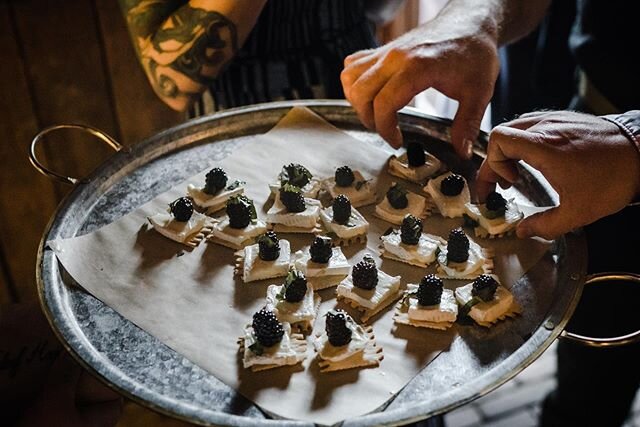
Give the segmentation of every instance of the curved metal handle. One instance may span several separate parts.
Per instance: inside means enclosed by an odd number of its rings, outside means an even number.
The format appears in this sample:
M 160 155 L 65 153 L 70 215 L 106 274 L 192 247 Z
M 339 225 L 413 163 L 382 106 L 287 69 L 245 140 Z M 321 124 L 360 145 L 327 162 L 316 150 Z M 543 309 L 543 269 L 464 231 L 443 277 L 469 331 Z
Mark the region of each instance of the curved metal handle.
M 621 336 L 604 338 L 590 337 L 577 334 L 564 330 L 560 335 L 561 338 L 565 338 L 587 346 L 596 347 L 615 347 L 630 344 L 640 340 L 640 330 L 636 330 L 635 332 Z M 600 273 L 588 276 L 585 285 L 606 281 L 614 280 L 623 281 L 635 282 L 635 284 L 640 286 L 640 275 L 629 273 Z
M 44 175 L 66 184 L 74 185 L 82 181 L 81 179 L 65 176 L 50 170 L 39 161 L 35 152 L 36 146 L 44 136 L 54 131 L 62 129 L 78 129 L 88 133 L 98 138 L 107 144 L 117 152 L 123 150 L 125 147 L 119 143 L 109 135 L 98 129 L 90 126 L 77 124 L 61 124 L 48 127 L 39 132 L 32 140 L 30 147 L 29 158 L 31 163 L 37 171 Z

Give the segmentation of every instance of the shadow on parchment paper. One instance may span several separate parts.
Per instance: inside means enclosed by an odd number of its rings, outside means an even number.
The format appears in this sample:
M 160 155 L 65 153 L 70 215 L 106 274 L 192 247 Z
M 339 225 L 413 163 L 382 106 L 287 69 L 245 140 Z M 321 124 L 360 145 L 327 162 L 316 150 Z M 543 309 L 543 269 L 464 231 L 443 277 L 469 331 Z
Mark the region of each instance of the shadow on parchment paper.
M 311 406 L 311 410 L 317 410 L 325 407 L 330 404 L 333 395 L 333 391 L 348 384 L 352 384 L 357 382 L 362 369 L 369 369 L 378 367 L 363 367 L 328 373 L 321 373 L 318 363 L 318 356 L 311 361 L 308 371 L 313 376 L 315 385 L 315 390 Z
M 202 262 L 199 264 L 196 277 L 199 283 L 206 284 L 210 283 L 212 278 L 220 268 L 221 265 L 234 265 L 236 257 L 234 254 L 235 250 L 210 242 L 203 242 L 205 247 L 201 257 Z
M 392 331 L 392 335 L 397 338 L 404 339 L 406 342 L 404 350 L 407 355 L 412 357 L 422 366 L 433 358 L 433 354 L 438 354 L 449 349 L 457 334 L 455 325 L 451 328 L 445 331 L 427 328 L 419 328 L 406 325 L 395 325 Z M 424 344 L 428 341 L 428 347 L 433 349 L 432 353 L 425 353 L 424 348 Z
M 141 262 L 137 269 L 143 271 L 150 270 L 162 263 L 172 258 L 182 256 L 192 250 L 188 246 L 175 242 L 161 235 L 151 227 L 148 223 L 144 223 L 140 227 L 136 235 L 136 241 L 133 249 L 141 254 Z
M 304 371 L 304 366 L 300 363 L 290 366 L 284 366 L 257 372 L 244 368 L 242 358 L 242 353 L 238 351 L 237 364 L 238 390 L 242 395 L 251 400 L 255 401 L 256 394 L 263 389 L 279 389 L 284 390 L 288 388 L 292 375 L 296 373 Z

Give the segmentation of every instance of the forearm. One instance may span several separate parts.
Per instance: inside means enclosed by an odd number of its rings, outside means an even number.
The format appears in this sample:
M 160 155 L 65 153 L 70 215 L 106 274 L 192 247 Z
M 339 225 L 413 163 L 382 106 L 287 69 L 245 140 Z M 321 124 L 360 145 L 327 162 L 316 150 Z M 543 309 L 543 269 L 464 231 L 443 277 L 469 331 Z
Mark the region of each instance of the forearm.
M 138 57 L 154 90 L 161 99 L 171 107 L 180 111 L 186 109 L 202 92 L 210 81 L 218 75 L 228 61 L 231 60 L 252 29 L 267 0 L 191 0 L 186 3 L 178 0 L 120 0 Z
M 637 156 L 633 156 L 629 158 L 630 166 L 636 165 L 639 170 L 638 176 L 640 173 L 640 110 L 632 110 L 622 114 L 602 116 L 605 120 L 610 121 L 620 128 L 621 131 L 633 145 L 636 151 Z M 640 201 L 640 182 L 637 182 L 635 188 L 637 189 L 635 195 L 634 202 L 637 203 Z
M 467 21 L 470 31 L 475 31 L 479 30 L 496 41 L 499 46 L 515 41 L 533 31 L 545 14 L 552 0 L 450 0 L 441 11 L 436 19 L 442 19 L 446 22 L 452 22 Z

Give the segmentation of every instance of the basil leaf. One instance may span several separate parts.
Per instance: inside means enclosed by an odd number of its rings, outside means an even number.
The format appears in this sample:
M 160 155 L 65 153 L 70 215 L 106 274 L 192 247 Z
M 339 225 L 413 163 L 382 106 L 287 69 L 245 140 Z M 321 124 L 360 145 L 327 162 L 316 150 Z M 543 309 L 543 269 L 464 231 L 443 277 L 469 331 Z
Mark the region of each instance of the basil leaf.
M 226 187 L 225 190 L 229 191 L 234 190 L 247 183 L 246 182 L 237 180 L 235 180 L 235 181 Z
M 254 353 L 259 356 L 263 354 L 264 352 L 264 348 L 257 340 L 255 343 L 249 346 L 249 349 Z

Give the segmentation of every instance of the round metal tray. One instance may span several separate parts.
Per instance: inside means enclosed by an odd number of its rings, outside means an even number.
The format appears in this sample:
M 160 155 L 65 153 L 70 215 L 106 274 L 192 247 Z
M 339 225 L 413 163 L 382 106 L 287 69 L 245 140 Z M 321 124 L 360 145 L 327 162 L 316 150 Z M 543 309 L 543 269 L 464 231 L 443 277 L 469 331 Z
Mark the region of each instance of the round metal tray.
M 79 363 L 124 395 L 159 412 L 202 425 L 308 425 L 298 421 L 274 420 L 232 389 L 134 325 L 107 306 L 73 284 L 46 245 L 47 240 L 82 235 L 109 223 L 229 154 L 236 145 L 270 129 L 293 105 L 307 106 L 336 126 L 375 145 L 384 144 L 377 135 L 364 129 L 346 102 L 319 100 L 273 103 L 239 108 L 192 120 L 162 132 L 126 150 L 119 151 L 84 180 L 79 181 L 58 208 L 44 233 L 37 258 L 37 283 L 42 306 L 55 332 Z M 378 412 L 344 420 L 343 425 L 354 426 L 403 424 L 448 411 L 483 395 L 510 379 L 540 356 L 561 332 L 579 300 L 586 269 L 586 248 L 582 234 L 569 234 L 553 242 L 550 250 L 519 282 L 517 297 L 526 307 L 522 317 L 487 330 L 475 327 L 460 327 L 460 338 L 413 379 Z M 400 123 L 406 140 L 418 140 L 451 165 L 457 161 L 447 141 L 450 122 L 407 108 L 400 113 Z M 554 192 L 532 169 L 522 166 L 522 179 L 516 187 L 534 203 L 543 206 L 553 202 Z M 478 165 L 486 149 L 487 136 L 483 133 L 474 147 L 474 166 Z

